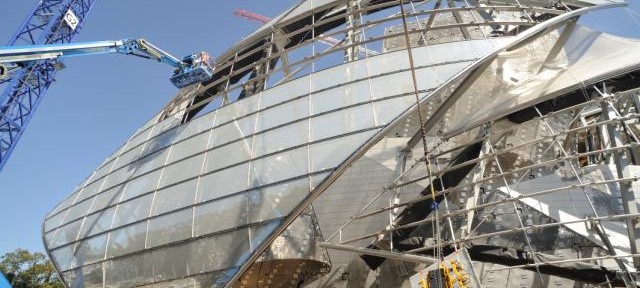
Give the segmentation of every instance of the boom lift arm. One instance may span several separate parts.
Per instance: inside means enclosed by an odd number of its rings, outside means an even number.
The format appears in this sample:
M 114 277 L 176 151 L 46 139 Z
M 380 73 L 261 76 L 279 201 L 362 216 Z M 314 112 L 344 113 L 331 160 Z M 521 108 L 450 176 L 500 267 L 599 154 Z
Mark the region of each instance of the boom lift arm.
M 214 71 L 214 65 L 212 57 L 206 51 L 186 56 L 181 60 L 150 43 L 142 38 L 137 39 L 127 39 L 112 41 L 102 41 L 78 43 L 0 47 L 0 78 L 7 77 L 12 70 L 20 68 L 30 62 L 39 60 L 110 53 L 119 53 L 153 59 L 171 66 L 175 69 L 170 79 L 175 86 L 179 88 L 210 79 Z

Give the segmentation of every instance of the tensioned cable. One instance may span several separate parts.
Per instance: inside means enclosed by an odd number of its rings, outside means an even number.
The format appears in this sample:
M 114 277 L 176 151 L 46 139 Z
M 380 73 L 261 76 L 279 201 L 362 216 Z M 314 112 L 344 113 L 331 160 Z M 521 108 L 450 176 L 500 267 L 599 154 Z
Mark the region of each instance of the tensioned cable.
M 408 55 L 411 72 L 413 88 L 416 102 L 419 121 L 424 154 L 424 159 L 428 174 L 430 183 L 433 183 L 430 159 L 428 156 L 426 133 L 420 102 L 418 85 L 417 84 L 417 79 L 409 35 L 405 9 L 404 6 L 404 0 L 400 0 L 400 6 L 402 17 L 402 21 L 405 39 L 407 47 L 406 48 Z M 439 227 L 438 210 L 434 188 L 432 184 L 430 186 L 431 194 L 433 198 L 433 209 L 436 223 L 435 227 L 436 231 L 433 235 L 434 240 L 437 246 L 434 257 L 440 262 L 442 254 L 441 248 L 439 244 L 440 241 L 439 236 Z

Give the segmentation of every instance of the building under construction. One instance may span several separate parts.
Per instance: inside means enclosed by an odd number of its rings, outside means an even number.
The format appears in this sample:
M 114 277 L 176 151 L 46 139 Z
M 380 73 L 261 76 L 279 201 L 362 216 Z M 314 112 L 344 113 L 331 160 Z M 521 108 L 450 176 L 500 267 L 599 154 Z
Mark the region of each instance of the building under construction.
M 305 0 L 279 15 L 218 57 L 212 79 L 180 89 L 177 95 L 46 216 L 43 226 L 44 245 L 68 287 L 305 287 L 638 287 L 640 262 L 640 148 L 640 41 L 602 33 L 581 21 L 585 15 L 627 8 L 623 0 Z

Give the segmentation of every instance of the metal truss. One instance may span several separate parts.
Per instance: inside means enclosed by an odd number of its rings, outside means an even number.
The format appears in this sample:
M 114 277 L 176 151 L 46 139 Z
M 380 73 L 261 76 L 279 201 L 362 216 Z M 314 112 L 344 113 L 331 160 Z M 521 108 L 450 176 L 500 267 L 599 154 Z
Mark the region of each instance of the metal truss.
M 0 96 L 0 172 L 4 166 L 43 97 L 54 80 L 55 72 L 63 66 L 61 60 L 40 60 L 28 64 L 15 71 L 9 78 L 0 80 L 0 85 L 5 84 L 6 88 Z M 69 43 L 79 33 L 86 18 L 97 0 L 41 0 L 9 41 L 7 46 L 37 45 L 48 44 Z

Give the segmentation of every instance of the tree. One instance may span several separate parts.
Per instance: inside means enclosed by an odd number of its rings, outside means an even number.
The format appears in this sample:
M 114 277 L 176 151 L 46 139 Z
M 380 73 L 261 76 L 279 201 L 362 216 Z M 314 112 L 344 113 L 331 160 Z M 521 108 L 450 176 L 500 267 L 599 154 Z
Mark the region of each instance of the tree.
M 63 288 L 65 287 L 59 278 L 50 260 L 42 253 L 37 252 L 33 253 L 23 249 L 16 250 L 5 254 L 0 257 L 0 270 L 5 276 L 14 288 Z

